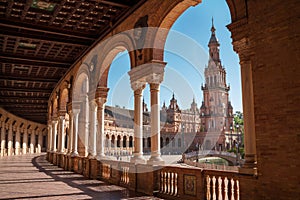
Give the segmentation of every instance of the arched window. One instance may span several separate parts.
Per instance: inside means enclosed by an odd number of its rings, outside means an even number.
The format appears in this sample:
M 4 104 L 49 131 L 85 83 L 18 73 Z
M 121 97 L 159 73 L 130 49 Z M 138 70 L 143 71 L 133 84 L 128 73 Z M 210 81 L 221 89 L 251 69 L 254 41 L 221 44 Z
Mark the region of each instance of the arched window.
M 151 138 L 149 137 L 147 138 L 148 142 L 148 147 L 151 148 Z
M 181 138 L 178 138 L 178 147 L 181 147 Z
M 131 135 L 129 138 L 129 147 L 132 148 L 133 146 L 133 137 Z

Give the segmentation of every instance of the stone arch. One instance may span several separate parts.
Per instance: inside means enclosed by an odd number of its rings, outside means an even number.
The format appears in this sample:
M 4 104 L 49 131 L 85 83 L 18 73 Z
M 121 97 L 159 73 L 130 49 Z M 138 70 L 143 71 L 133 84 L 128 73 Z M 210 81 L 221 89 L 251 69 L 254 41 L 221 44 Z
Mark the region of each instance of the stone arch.
M 124 148 L 128 147 L 126 146 L 127 136 L 125 134 L 123 137 L 123 142 L 122 147 Z
M 83 94 L 87 94 L 89 91 L 89 72 L 87 68 L 89 66 L 85 65 L 81 65 L 80 69 L 77 73 L 76 77 L 74 81 L 74 85 L 72 89 L 72 100 L 75 101 L 81 101 L 81 95 Z
M 53 118 L 57 117 L 58 113 L 58 100 L 56 95 L 54 95 L 54 98 L 52 104 L 52 117 L 55 117 Z
M 134 43 L 130 35 L 132 31 L 128 31 L 126 32 L 117 34 L 113 36 L 98 44 L 89 55 L 87 60 L 88 64 L 92 62 L 92 58 L 96 58 L 94 62 L 96 62 L 95 68 L 93 72 L 96 75 L 92 78 L 96 81 L 94 86 L 107 87 L 107 83 L 110 66 L 114 59 L 119 53 L 127 50 L 129 55 L 131 67 L 136 65 L 135 64 L 135 53 L 134 48 L 135 50 Z
M 132 148 L 133 146 L 133 137 L 131 135 L 129 138 L 129 147 Z
M 88 146 L 88 140 L 89 130 L 88 126 L 89 122 L 89 104 L 88 100 L 89 86 L 89 73 L 86 65 L 82 64 L 80 68 L 76 75 L 76 77 L 74 81 L 74 86 L 72 89 L 72 105 L 73 109 L 80 109 L 78 120 L 79 121 L 78 126 L 78 151 L 79 155 L 83 156 L 87 156 Z
M 67 104 L 69 101 L 69 91 L 67 87 L 68 87 L 68 85 L 66 81 L 63 84 L 63 86 L 60 93 L 59 104 L 59 110 L 66 111 L 67 109 Z
M 111 139 L 111 147 L 116 147 L 115 140 L 116 139 L 114 134 L 113 136 L 112 134 Z
M 119 149 L 121 146 L 121 136 L 119 134 L 117 137 L 117 145 L 116 145 Z
M 109 146 L 110 138 L 109 134 L 106 134 L 105 141 L 105 147 L 108 148 Z

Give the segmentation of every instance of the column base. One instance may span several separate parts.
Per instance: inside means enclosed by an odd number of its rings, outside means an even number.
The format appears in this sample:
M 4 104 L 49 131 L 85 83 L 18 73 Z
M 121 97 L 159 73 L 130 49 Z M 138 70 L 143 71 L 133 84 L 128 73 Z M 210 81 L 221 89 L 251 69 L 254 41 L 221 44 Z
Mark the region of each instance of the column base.
M 151 156 L 147 162 L 147 164 L 152 165 L 164 165 L 165 163 L 165 161 L 159 156 L 161 155 L 158 155 L 154 154 L 156 155 L 151 155 Z
M 146 162 L 146 160 L 143 155 L 137 154 L 136 154 L 130 159 L 130 163 L 141 164 L 145 164 Z
M 103 155 L 105 154 L 100 155 L 102 154 L 96 156 L 96 160 L 100 161 L 101 160 L 109 160 L 111 159 L 107 156 Z
M 71 157 L 75 157 L 79 156 L 78 152 L 72 152 L 71 155 Z
M 239 168 L 239 172 L 242 174 L 257 175 L 257 168 L 256 155 L 254 154 L 246 154 L 245 157 L 245 162 L 241 168 Z
M 96 155 L 97 154 L 89 153 L 87 157 L 87 158 L 91 159 L 95 159 Z

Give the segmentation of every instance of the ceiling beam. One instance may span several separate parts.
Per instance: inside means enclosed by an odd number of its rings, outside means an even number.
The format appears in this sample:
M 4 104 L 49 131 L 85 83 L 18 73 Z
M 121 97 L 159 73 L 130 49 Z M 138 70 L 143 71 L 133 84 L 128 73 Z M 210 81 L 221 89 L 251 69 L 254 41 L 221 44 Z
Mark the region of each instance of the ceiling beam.
M 21 114 L 22 113 L 23 115 L 23 113 L 27 114 L 28 112 L 28 114 L 37 113 L 47 113 L 47 110 L 39 109 L 35 109 L 34 111 L 26 109 L 21 109 L 23 110 L 19 110 L 15 111 Z
M 106 0 L 96 0 L 96 2 L 102 3 L 108 5 L 119 7 L 124 8 L 129 8 L 129 6 L 125 4 L 121 3 L 114 2 Z
M 22 109 L 26 108 L 26 109 L 30 108 L 34 108 L 33 107 L 37 109 L 47 109 L 47 105 L 42 104 L 38 105 L 26 104 L 28 105 L 22 104 L 19 105 L 14 103 L 15 104 L 8 104 L 0 103 L 0 107 L 11 108 L 13 108 L 15 110 Z
M 33 105 L 33 107 L 37 105 L 38 104 L 46 104 L 44 105 L 48 104 L 48 101 L 44 100 L 32 100 L 26 101 L 23 99 L 24 100 L 16 101 L 17 100 L 13 101 L 6 101 L 0 100 L 0 104 L 5 105 L 14 105 L 17 109 L 17 107 L 21 107 L 25 105 L 28 105 L 28 107 L 31 105 Z M 16 106 L 16 105 L 20 105 L 18 106 Z
M 32 40 L 36 40 L 47 43 L 54 43 L 64 45 L 78 46 L 82 47 L 83 46 L 88 47 L 89 45 L 89 43 L 85 41 L 80 42 L 76 41 L 73 40 L 73 41 L 58 39 L 53 39 L 49 37 L 45 36 L 35 35 L 25 34 L 21 32 L 14 32 L 10 31 L 10 32 L 2 28 L 3 29 L 1 29 L 1 25 L 0 28 L 1 30 L 3 30 L 0 35 L 6 37 L 6 36 L 15 38 L 19 38 L 23 39 L 23 38 Z
M 1 87 L 1 91 L 15 91 L 24 92 L 43 93 L 51 93 L 52 91 L 52 89 L 45 89 L 29 88 L 22 88 L 6 87 Z
M 67 62 L 55 61 L 48 60 L 42 59 L 27 58 L 17 57 L 14 55 L 3 55 L 3 53 L 0 57 L 0 62 L 5 63 L 20 64 L 24 64 L 38 66 L 45 66 L 49 67 L 56 66 L 63 68 L 69 68 L 72 63 Z
M 56 83 L 60 80 L 58 79 L 43 78 L 31 77 L 32 76 L 25 77 L 21 77 L 5 75 L 0 75 L 0 80 L 5 80 L 22 81 L 37 82 L 41 82 L 45 83 L 43 82 L 52 83 Z
M 45 30 L 45 28 L 39 27 L 38 27 L 35 25 L 31 27 L 30 28 L 30 24 L 26 24 L 26 25 L 12 20 L 8 20 L 2 19 L 0 25 L 1 26 L 5 27 L 6 29 L 9 28 L 17 29 L 21 32 L 19 29 L 36 32 L 35 34 L 43 35 L 49 37 L 54 37 L 52 36 L 59 38 L 59 37 L 70 38 L 74 38 L 83 40 L 87 41 L 91 41 L 91 42 L 95 40 L 95 38 L 77 35 L 76 35 L 70 31 L 70 33 L 65 33 L 67 32 L 66 30 L 64 34 L 60 31 L 62 30 L 56 31 Z
M 21 99 L 30 100 L 47 100 L 48 102 L 49 97 L 41 97 L 25 96 L 18 96 L 20 95 L 16 96 L 2 96 L 4 95 L 0 96 L 0 100 L 17 100 Z

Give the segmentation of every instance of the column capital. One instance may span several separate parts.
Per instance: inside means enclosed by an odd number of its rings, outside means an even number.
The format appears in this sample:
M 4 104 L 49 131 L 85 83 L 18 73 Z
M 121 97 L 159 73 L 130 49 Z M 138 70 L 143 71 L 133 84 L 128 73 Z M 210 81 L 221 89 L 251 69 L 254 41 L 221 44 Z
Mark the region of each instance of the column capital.
M 159 91 L 160 84 L 158 83 L 150 83 L 150 91 Z
M 128 73 L 130 77 L 131 83 L 134 83 L 135 81 L 146 82 L 150 82 L 148 83 L 155 82 L 159 82 L 159 83 L 163 81 L 164 69 L 167 63 L 159 60 L 152 60 L 152 61 L 145 63 L 136 67 L 132 69 Z
M 141 94 L 146 85 L 146 82 L 140 81 L 133 81 L 135 82 L 131 82 L 131 87 L 135 94 L 138 93 L 136 94 Z
M 95 92 L 95 99 L 100 98 L 107 98 L 107 93 L 108 95 L 109 88 L 105 87 L 102 87 L 98 86 Z
M 59 118 L 64 117 L 67 112 L 66 110 L 59 110 L 58 112 L 58 116 Z

